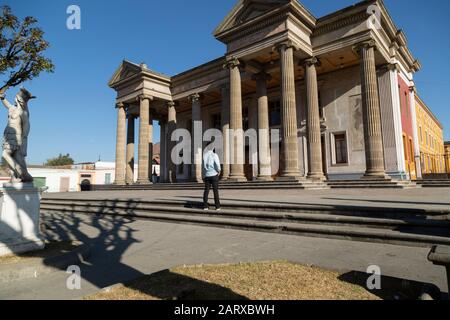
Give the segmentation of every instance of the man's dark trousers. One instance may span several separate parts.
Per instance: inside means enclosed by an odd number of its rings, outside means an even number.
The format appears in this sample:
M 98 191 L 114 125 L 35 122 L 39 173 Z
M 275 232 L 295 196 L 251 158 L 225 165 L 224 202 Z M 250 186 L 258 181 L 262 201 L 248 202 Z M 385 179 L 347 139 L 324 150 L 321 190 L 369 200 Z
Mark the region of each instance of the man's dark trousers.
M 216 209 L 220 209 L 219 188 L 219 176 L 216 176 L 212 177 L 207 177 L 204 179 L 205 183 L 204 197 L 203 198 L 204 208 L 208 208 L 209 207 L 208 202 L 209 194 L 211 187 L 213 188 L 215 203 Z

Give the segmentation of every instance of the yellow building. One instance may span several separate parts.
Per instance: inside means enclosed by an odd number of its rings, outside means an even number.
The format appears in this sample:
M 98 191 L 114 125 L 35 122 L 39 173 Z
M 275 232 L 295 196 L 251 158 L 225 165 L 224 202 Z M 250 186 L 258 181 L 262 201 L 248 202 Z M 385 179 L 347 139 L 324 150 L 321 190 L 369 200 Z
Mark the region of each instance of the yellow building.
M 448 142 L 445 142 L 445 155 L 446 173 L 450 173 L 450 141 L 446 141 Z
M 416 95 L 416 111 L 418 131 L 418 135 L 421 157 L 422 175 L 446 173 L 445 154 L 443 132 L 443 127 L 436 117 L 418 95 Z

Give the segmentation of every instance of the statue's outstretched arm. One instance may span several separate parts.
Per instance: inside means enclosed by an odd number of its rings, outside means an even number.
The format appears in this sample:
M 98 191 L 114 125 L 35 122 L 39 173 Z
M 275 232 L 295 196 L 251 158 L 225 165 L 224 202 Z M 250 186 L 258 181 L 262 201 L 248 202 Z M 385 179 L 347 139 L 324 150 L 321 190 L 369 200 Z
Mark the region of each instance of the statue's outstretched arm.
M 0 99 L 3 105 L 8 109 L 14 108 L 13 107 L 13 105 L 6 99 L 4 95 L 0 95 Z

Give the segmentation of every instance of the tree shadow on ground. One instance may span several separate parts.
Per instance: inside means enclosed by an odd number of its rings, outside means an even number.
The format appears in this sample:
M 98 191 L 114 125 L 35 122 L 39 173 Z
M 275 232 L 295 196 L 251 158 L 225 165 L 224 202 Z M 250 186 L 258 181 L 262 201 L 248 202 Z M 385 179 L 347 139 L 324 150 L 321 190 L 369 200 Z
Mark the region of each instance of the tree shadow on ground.
M 445 299 L 447 295 L 446 293 L 441 293 L 440 289 L 435 285 L 421 282 L 386 276 L 381 276 L 381 289 L 368 290 L 368 279 L 373 275 L 356 271 L 351 271 L 338 277 L 339 280 L 352 284 L 357 285 L 384 300 L 418 300 L 424 293 L 429 295 L 435 300 Z
M 126 285 L 126 287 L 137 291 L 148 296 L 164 300 L 248 300 L 248 298 L 238 294 L 231 290 L 216 284 L 210 283 L 172 272 L 169 270 L 165 270 L 160 272 L 141 278 Z
M 135 229 L 137 219 L 123 216 L 123 202 L 120 209 L 116 208 L 113 200 L 108 200 L 102 205 L 97 214 L 92 215 L 79 212 L 74 204 L 71 210 L 61 210 L 57 212 L 42 212 L 42 218 L 44 227 L 43 233 L 47 239 L 57 241 L 77 241 L 91 246 L 91 254 L 89 259 L 81 265 L 81 278 L 101 289 L 120 283 L 129 283 L 135 279 L 146 278 L 144 285 L 139 285 L 140 282 L 131 282 L 129 287 L 143 292 L 159 299 L 185 299 L 189 300 L 202 299 L 212 300 L 221 299 L 246 299 L 230 290 L 214 284 L 204 282 L 168 271 L 164 271 L 148 276 L 122 261 L 124 256 L 132 245 L 140 242 L 135 233 L 140 230 Z M 136 202 L 131 200 L 127 204 L 126 213 L 132 214 L 136 207 Z M 153 254 L 149 248 L 148 259 L 150 262 Z M 88 233 L 86 229 L 91 229 Z

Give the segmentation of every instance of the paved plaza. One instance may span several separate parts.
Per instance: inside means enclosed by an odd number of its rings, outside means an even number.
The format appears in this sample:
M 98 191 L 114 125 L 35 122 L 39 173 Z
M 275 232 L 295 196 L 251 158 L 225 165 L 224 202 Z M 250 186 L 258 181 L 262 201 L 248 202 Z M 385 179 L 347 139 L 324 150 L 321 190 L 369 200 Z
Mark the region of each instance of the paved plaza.
M 435 284 L 443 291 L 447 291 L 445 270 L 427 261 L 428 248 L 421 248 L 341 240 L 310 238 L 298 236 L 165 223 L 110 216 L 87 216 L 82 214 L 66 215 L 43 214 L 43 221 L 60 235 L 92 245 L 91 257 L 82 267 L 82 290 L 71 291 L 66 289 L 67 274 L 62 270 L 49 275 L 8 285 L 2 285 L 0 289 L 0 299 L 76 299 L 117 283 L 127 282 L 138 277 L 182 265 L 248 262 L 276 260 L 286 260 L 341 271 L 356 271 L 365 272 L 370 265 L 378 265 L 386 276 Z M 252 191 L 224 191 L 221 196 L 228 201 L 262 201 L 319 204 L 326 204 L 428 208 L 450 210 L 450 197 L 448 189 L 388 191 L 372 190 L 362 193 L 358 190 L 286 191 L 279 195 L 276 190 Z M 150 199 L 198 198 L 201 191 L 105 192 L 52 194 L 45 197 L 110 199 L 117 198 Z
M 375 207 L 412 208 L 446 210 L 450 210 L 450 188 L 423 188 L 419 189 L 400 190 L 384 189 L 314 190 L 291 190 L 285 189 L 279 190 L 275 189 L 265 190 L 221 190 L 221 197 L 223 201 L 236 202 L 249 201 L 275 203 L 283 203 L 343 206 L 362 206 Z M 203 190 L 174 190 L 130 191 L 122 190 L 120 191 L 90 192 L 82 193 L 61 193 L 49 194 L 44 197 L 51 199 L 55 198 L 74 199 L 106 199 L 110 200 L 117 199 L 168 200 L 174 199 L 183 200 L 196 200 L 200 201 L 203 194 Z

